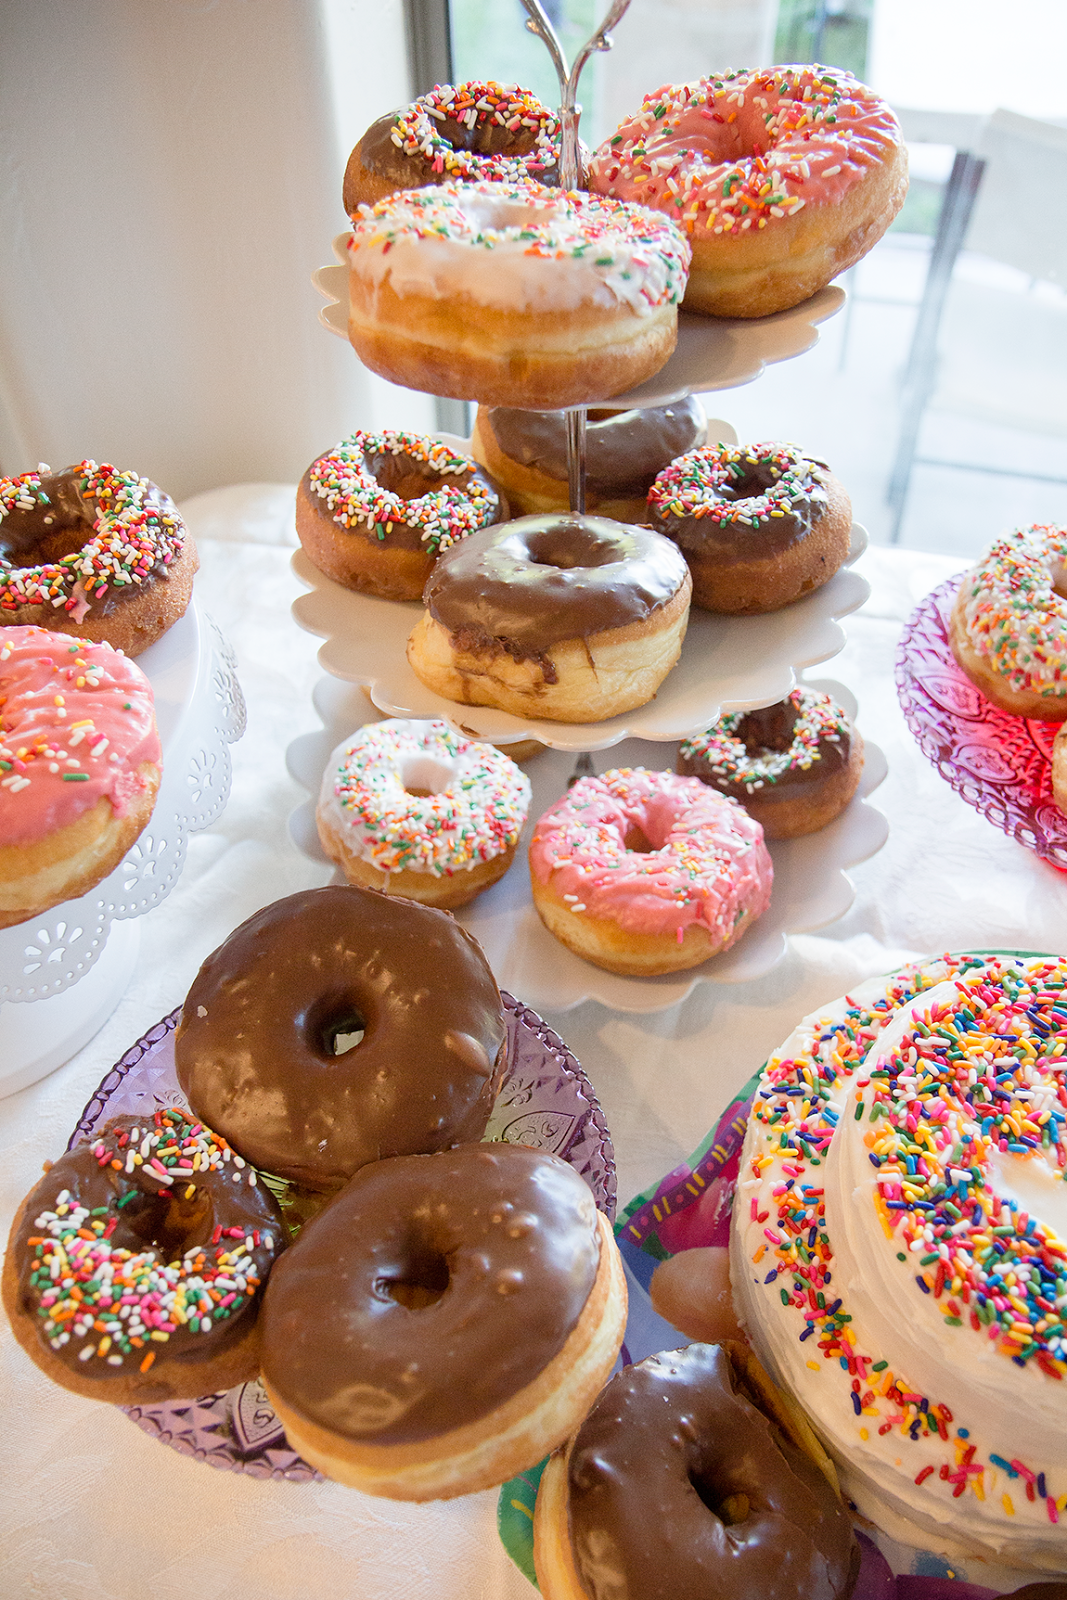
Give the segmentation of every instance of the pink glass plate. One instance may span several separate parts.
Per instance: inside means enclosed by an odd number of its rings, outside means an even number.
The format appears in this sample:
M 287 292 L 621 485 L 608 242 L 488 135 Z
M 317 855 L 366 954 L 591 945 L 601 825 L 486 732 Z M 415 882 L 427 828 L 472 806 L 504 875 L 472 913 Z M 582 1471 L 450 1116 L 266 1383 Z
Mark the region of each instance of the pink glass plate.
M 613 1149 L 599 1103 L 576 1058 L 535 1012 L 504 992 L 511 1071 L 498 1096 L 485 1137 L 545 1149 L 567 1161 L 587 1180 L 599 1207 L 611 1219 L 615 1214 L 616 1178 Z M 179 1452 L 221 1469 L 258 1477 L 308 1481 L 320 1475 L 290 1447 L 259 1381 L 196 1400 L 126 1408 L 127 1414 L 144 1431 Z M 120 1115 L 150 1113 L 157 1107 L 185 1104 L 175 1076 L 173 1041 L 180 1008 L 149 1030 L 106 1075 L 76 1124 L 68 1149 L 90 1137 L 100 1122 Z
M 921 603 L 905 626 L 896 657 L 896 684 L 905 720 L 921 749 L 959 796 L 998 828 L 1057 868 L 1067 871 L 1067 818 L 1053 803 L 1051 789 L 1051 749 L 1059 723 L 1024 719 L 999 710 L 978 690 L 956 662 L 948 640 L 948 623 L 959 581 L 957 577 L 934 589 Z

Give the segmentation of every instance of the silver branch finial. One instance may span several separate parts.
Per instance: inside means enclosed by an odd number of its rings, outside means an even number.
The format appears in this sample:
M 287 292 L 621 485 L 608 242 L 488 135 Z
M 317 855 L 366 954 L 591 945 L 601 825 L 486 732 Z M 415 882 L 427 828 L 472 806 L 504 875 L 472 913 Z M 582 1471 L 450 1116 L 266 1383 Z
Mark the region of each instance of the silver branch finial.
M 521 0 L 527 13 L 526 28 L 543 41 L 550 55 L 559 82 L 561 103 L 560 107 L 561 137 L 560 183 L 564 189 L 577 189 L 582 178 L 578 137 L 578 122 L 582 107 L 576 101 L 578 79 L 589 57 L 596 50 L 609 50 L 612 45 L 611 33 L 628 8 L 631 0 L 613 0 L 605 20 L 579 52 L 569 70 L 557 35 L 539 0 Z

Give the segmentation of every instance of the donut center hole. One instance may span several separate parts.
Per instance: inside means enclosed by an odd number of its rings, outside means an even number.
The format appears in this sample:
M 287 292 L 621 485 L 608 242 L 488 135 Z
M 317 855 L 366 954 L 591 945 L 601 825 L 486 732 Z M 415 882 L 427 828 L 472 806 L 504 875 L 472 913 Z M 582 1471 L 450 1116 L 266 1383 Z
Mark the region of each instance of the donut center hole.
M 41 478 L 41 491 L 49 503 L 37 504 L 29 509 L 14 508 L 0 520 L 0 560 L 5 564 L 18 566 L 54 563 L 79 551 L 93 534 L 93 514 L 71 479 L 54 475 Z
M 366 1021 L 356 1005 L 346 997 L 326 997 L 308 1013 L 305 1022 L 305 1037 L 310 1048 L 329 1062 L 344 1055 L 361 1043 L 366 1031 Z
M 428 756 L 417 756 L 405 761 L 401 768 L 401 780 L 404 790 L 411 796 L 424 798 L 435 794 L 446 793 L 454 782 L 454 773 L 450 767 Z
M 537 140 L 537 129 L 522 126 L 512 131 L 504 125 L 488 119 L 480 119 L 473 127 L 448 116 L 436 124 L 443 139 L 455 150 L 462 150 L 485 156 L 504 154 L 519 156 L 527 154 L 535 148 Z
M 135 1193 L 133 1198 L 123 1205 L 119 1214 L 124 1235 L 132 1240 L 132 1249 L 150 1248 L 158 1251 L 168 1262 L 181 1256 L 187 1241 L 195 1232 L 203 1232 L 212 1212 L 211 1200 L 206 1190 L 184 1182 L 171 1189 L 164 1189 L 158 1194 Z
M 704 1505 L 714 1515 L 727 1527 L 746 1522 L 750 1512 L 750 1499 L 744 1492 L 735 1492 L 721 1499 L 714 1485 L 704 1480 L 697 1474 L 691 1472 L 689 1476 L 691 1485 Z
M 642 828 L 637 823 L 629 823 L 623 838 L 624 847 L 628 852 L 639 853 L 654 853 L 659 847 L 651 841 Z
M 770 463 L 760 464 L 747 464 L 742 476 L 733 479 L 719 490 L 722 499 L 732 501 L 756 498 L 766 493 L 779 480 L 779 473 Z
M 387 453 L 368 459 L 368 468 L 382 489 L 405 501 L 417 500 L 435 492 L 440 488 L 445 476 L 438 473 L 402 454 Z M 454 481 L 462 481 L 465 475 L 447 475 Z
M 579 567 L 596 568 L 618 561 L 620 557 L 618 546 L 575 521 L 562 520 L 532 534 L 527 542 L 527 554 L 531 564 L 565 570 Z
M 793 742 L 800 713 L 791 699 L 746 713 L 738 725 L 737 732 L 749 755 L 755 755 L 763 751 L 786 752 Z
M 429 1246 L 415 1248 L 404 1265 L 400 1276 L 379 1279 L 379 1290 L 399 1304 L 411 1310 L 423 1309 L 438 1302 L 449 1287 L 450 1271 L 446 1257 Z
M 1054 566 L 1051 573 L 1053 592 L 1061 598 L 1067 599 L 1067 569 Z

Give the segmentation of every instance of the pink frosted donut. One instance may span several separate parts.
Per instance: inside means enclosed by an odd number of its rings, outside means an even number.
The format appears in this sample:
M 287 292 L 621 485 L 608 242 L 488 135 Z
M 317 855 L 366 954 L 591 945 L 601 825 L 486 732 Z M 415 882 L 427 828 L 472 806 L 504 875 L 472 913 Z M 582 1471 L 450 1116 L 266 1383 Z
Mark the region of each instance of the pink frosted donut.
M 159 785 L 161 755 L 151 686 L 141 670 L 113 647 L 27 625 L 0 631 L 0 927 L 10 926 L 87 892 L 118 864 L 149 820 Z
M 769 904 L 773 873 L 762 830 L 737 804 L 695 780 L 667 772 L 624 768 L 580 780 L 538 820 L 529 854 L 534 903 L 546 927 L 571 950 L 607 970 L 632 975 L 651 975 L 690 968 L 733 945 Z
M 727 316 L 755 317 L 799 304 L 856 261 L 878 241 L 902 205 L 907 187 L 907 156 L 898 122 L 890 107 L 848 72 L 818 64 L 735 72 L 656 90 L 596 151 L 588 166 L 588 184 L 592 191 L 662 211 L 687 232 L 694 254 L 684 302 L 687 309 Z

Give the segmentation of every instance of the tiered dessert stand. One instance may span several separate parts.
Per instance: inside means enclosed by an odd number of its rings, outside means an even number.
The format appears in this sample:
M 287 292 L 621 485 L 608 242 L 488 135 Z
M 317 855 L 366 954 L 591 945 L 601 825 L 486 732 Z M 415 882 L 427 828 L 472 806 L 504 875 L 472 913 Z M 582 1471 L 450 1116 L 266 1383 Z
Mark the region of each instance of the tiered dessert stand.
M 693 608 L 680 660 L 650 704 L 609 720 L 580 726 L 526 719 L 491 708 L 456 705 L 426 689 L 407 664 L 405 645 L 422 607 L 360 595 L 323 576 L 300 550 L 293 558 L 294 572 L 309 591 L 295 600 L 292 613 L 301 626 L 325 640 L 318 657 L 327 674 L 314 695 L 324 732 L 298 738 L 289 748 L 289 769 L 312 797 L 292 818 L 291 832 L 305 853 L 325 862 L 314 828 L 315 799 L 331 749 L 368 719 L 367 695 L 380 715 L 444 719 L 466 735 L 502 744 L 535 738 L 549 749 L 532 760 L 533 820 L 564 790 L 577 754 L 611 750 L 611 758 L 594 766 L 674 764 L 662 745 L 706 729 L 725 711 L 757 709 L 785 698 L 803 669 L 836 655 L 846 643 L 840 619 L 864 604 L 870 588 L 850 567 L 866 546 L 866 531 L 854 523 L 849 561 L 823 588 L 777 613 L 753 617 L 721 617 Z M 887 822 L 864 798 L 885 777 L 885 757 L 868 742 L 862 790 L 841 818 L 815 836 L 772 844 L 776 882 L 771 909 L 735 949 L 688 973 L 654 979 L 628 979 L 599 971 L 565 949 L 539 924 L 522 870 L 514 870 L 457 915 L 483 944 L 499 982 L 535 1006 L 561 1010 L 590 997 L 621 1011 L 657 1011 L 685 997 L 697 982 L 737 982 L 758 977 L 782 958 L 788 934 L 823 926 L 846 912 L 855 893 L 844 871 L 878 851 L 887 836 Z M 768 363 L 801 355 L 817 341 L 819 324 L 844 305 L 844 292 L 833 285 L 788 311 L 755 320 L 711 318 L 680 312 L 678 348 L 662 370 L 635 390 L 601 400 L 614 406 L 649 407 L 755 380 Z M 524 0 L 530 30 L 545 40 L 560 80 L 564 187 L 574 186 L 577 163 L 577 77 L 592 50 L 610 47 L 609 33 L 629 4 L 619 0 L 568 73 L 555 33 L 536 0 Z M 338 264 L 319 269 L 314 282 L 328 302 L 319 317 L 332 333 L 348 338 L 347 234 L 333 241 Z M 584 407 L 567 412 L 571 507 L 584 509 Z M 708 439 L 737 443 L 730 424 L 712 419 Z M 826 685 L 854 711 L 841 685 Z
M 194 599 L 184 616 L 137 660 L 152 684 L 163 755 L 163 775 L 151 822 L 117 868 L 89 894 L 0 932 L 0 1097 L 34 1083 L 67 1060 L 95 1034 L 118 1004 L 133 972 L 140 944 L 139 917 L 166 898 L 181 875 L 189 833 L 206 827 L 222 812 L 230 791 L 231 770 L 228 746 L 244 733 L 245 710 L 230 648 L 211 618 L 199 610 Z

